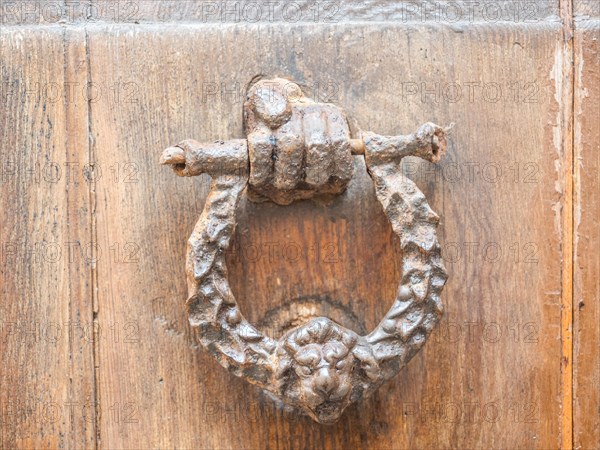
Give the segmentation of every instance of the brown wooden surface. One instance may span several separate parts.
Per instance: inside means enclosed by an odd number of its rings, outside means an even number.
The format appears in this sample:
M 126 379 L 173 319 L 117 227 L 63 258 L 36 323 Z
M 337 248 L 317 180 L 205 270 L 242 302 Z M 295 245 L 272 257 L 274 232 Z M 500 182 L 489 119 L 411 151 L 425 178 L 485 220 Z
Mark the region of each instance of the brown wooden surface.
M 66 83 L 86 83 L 86 59 L 83 33 L 55 29 L 1 30 L 2 106 L 0 110 L 0 130 L 2 173 L 0 220 L 0 238 L 2 245 L 0 284 L 0 447 L 5 448 L 78 448 L 95 446 L 95 390 L 93 364 L 93 323 L 91 299 L 92 288 L 90 267 L 80 253 L 89 241 L 90 216 L 87 185 L 81 171 L 87 161 L 87 103 L 78 95 L 65 100 L 61 92 Z
M 32 24 L 1 30 L 2 80 L 36 83 L 93 82 L 94 90 L 87 96 L 81 89 L 54 102 L 37 98 L 4 100 L 0 112 L 2 161 L 14 161 L 18 168 L 14 176 L 3 166 L 0 236 L 2 240 L 0 382 L 0 448 L 451 448 L 555 448 L 571 441 L 568 424 L 573 423 L 574 444 L 586 448 L 598 447 L 598 319 L 598 137 L 597 21 L 575 34 L 575 61 L 584 67 L 575 81 L 574 162 L 574 198 L 565 198 L 569 170 L 568 84 L 572 82 L 557 2 L 541 2 L 534 23 L 440 23 L 435 20 L 387 23 L 352 22 L 391 17 L 382 6 L 362 10 L 348 1 L 344 24 L 166 24 L 152 13 L 165 2 L 140 2 L 143 25 L 81 22 L 35 28 L 35 16 L 16 23 Z M 240 89 L 256 74 L 291 76 L 316 97 L 338 103 L 364 128 L 383 134 L 409 133 L 423 122 L 457 123 L 446 160 L 438 168 L 417 162 L 405 166 L 441 217 L 440 234 L 450 278 L 442 299 L 447 309 L 440 328 L 400 376 L 367 401 L 348 410 L 337 425 L 328 428 L 277 409 L 261 392 L 228 374 L 197 344 L 185 313 L 184 245 L 202 208 L 209 178 L 179 179 L 157 162 L 162 149 L 187 137 L 203 140 L 242 137 L 241 95 L 207 95 L 213 88 Z M 399 274 L 398 246 L 378 204 L 361 159 L 356 157 L 356 175 L 347 193 L 327 205 L 304 202 L 287 207 L 243 202 L 233 247 L 228 256 L 231 286 L 247 319 L 276 336 L 282 323 L 303 308 L 314 309 L 362 332 L 374 327 L 393 299 Z M 85 337 L 63 335 L 56 343 L 15 330 L 13 322 L 25 327 L 72 321 L 87 327 Z M 560 314 L 565 301 L 574 301 L 574 405 L 561 404 L 572 385 L 566 384 L 564 350 L 570 339 L 569 317 Z M 44 242 L 62 242 L 62 260 L 55 262 L 28 260 L 26 244 Z M 33 182 L 28 160 L 57 162 L 64 169 L 57 183 Z M 564 254 L 574 240 L 574 298 L 565 297 Z M 39 403 L 61 405 L 61 420 L 47 421 Z M 565 236 L 565 209 L 573 205 L 575 236 Z M 10 402 L 39 406 L 36 413 L 11 414 Z M 71 179 L 66 178 L 66 162 L 80 163 Z M 95 172 L 80 170 L 89 161 L 95 162 Z M 10 243 L 24 243 L 12 257 Z M 501 86 L 501 99 L 492 98 Z
M 360 0 L 346 0 L 317 2 L 313 0 L 295 0 L 291 2 L 275 2 L 243 0 L 239 1 L 229 0 L 125 0 L 121 1 L 109 0 L 2 0 L 3 7 L 0 11 L 1 23 L 9 25 L 43 24 L 48 25 L 65 23 L 90 24 L 101 22 L 114 23 L 168 23 L 185 22 L 208 23 L 335 23 L 357 21 L 391 21 L 403 23 L 433 21 L 441 23 L 475 22 L 500 23 L 534 23 L 545 20 L 556 20 L 559 15 L 559 2 L 555 0 L 533 0 L 517 3 L 512 0 L 495 0 L 488 2 L 473 2 L 469 0 L 408 0 L 404 1 L 372 0 L 367 2 Z M 585 11 L 595 8 L 594 0 L 579 0 L 578 9 Z
M 575 240 L 574 293 L 573 305 L 574 315 L 574 443 L 575 448 L 589 449 L 600 447 L 600 288 L 600 227 L 600 123 L 598 119 L 600 108 L 599 96 L 600 92 L 600 17 L 598 5 L 590 3 L 582 10 L 575 23 L 575 125 L 574 130 L 575 172 L 574 236 Z

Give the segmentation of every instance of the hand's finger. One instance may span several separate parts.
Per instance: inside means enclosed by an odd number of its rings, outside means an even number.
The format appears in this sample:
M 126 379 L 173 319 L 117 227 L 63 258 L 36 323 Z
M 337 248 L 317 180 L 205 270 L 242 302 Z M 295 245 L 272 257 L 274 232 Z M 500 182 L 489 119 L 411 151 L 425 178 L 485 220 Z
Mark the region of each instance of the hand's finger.
M 169 147 L 163 151 L 162 156 L 161 154 L 160 164 L 165 165 L 185 164 L 186 160 L 185 153 L 183 149 L 179 147 Z
M 274 166 L 274 177 L 273 184 L 277 189 L 286 190 L 291 190 L 297 187 L 302 180 L 303 168 L 303 162 L 305 147 L 304 132 L 302 128 L 302 123 L 301 112 L 296 108 L 294 108 L 291 119 L 277 130 L 275 135 L 277 144 Z
M 272 177 L 273 169 L 273 158 L 275 150 L 275 140 L 271 131 L 266 125 L 257 123 L 255 129 L 247 136 L 248 148 L 248 154 L 250 165 L 250 184 L 255 187 L 260 187 L 265 186 Z
M 274 130 L 281 126 L 290 119 L 292 112 L 292 106 L 288 98 L 288 93 L 289 89 L 297 85 L 282 79 L 277 79 L 273 80 L 262 80 L 256 83 L 250 90 L 248 94 L 252 112 L 256 114 L 256 118 L 263 122 L 270 128 Z M 249 125 L 253 126 L 254 121 L 252 117 Z
M 327 151 L 326 130 L 326 120 L 323 113 L 323 109 L 321 105 L 314 104 L 304 108 L 303 126 L 305 135 L 305 182 L 313 188 L 318 189 L 328 182 L 329 178 L 329 172 L 331 161 Z
M 351 153 L 350 138 L 350 132 L 346 116 L 341 109 L 333 105 L 323 105 L 324 115 L 326 122 L 326 139 L 330 144 L 330 148 L 328 156 L 331 162 L 329 173 L 330 177 L 334 177 L 334 182 L 338 185 L 346 185 L 350 180 L 353 173 L 353 158 Z

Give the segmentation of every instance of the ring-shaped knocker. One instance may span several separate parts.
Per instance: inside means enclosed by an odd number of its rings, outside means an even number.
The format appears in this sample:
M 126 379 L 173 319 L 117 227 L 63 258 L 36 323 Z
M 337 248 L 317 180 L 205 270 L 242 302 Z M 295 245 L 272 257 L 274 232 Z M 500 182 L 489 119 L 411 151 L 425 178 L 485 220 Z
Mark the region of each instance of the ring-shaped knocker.
M 187 305 L 191 325 L 199 327 L 201 343 L 231 372 L 266 390 L 287 404 L 299 408 L 320 423 L 335 423 L 347 406 L 367 396 L 400 371 L 424 344 L 443 313 L 440 295 L 447 278 L 436 233 L 439 218 L 431 209 L 424 195 L 401 171 L 401 160 L 406 156 L 417 156 L 436 163 L 445 152 L 447 130 L 430 123 L 421 126 L 416 133 L 405 136 L 387 137 L 361 131 L 352 139 L 345 113 L 334 105 L 315 102 L 305 96 L 297 84 L 284 79 L 260 80 L 249 88 L 244 108 L 244 121 L 247 138 L 203 144 L 190 140 L 164 150 L 161 163 L 171 165 L 179 176 L 192 176 L 207 172 L 214 179 L 204 209 L 188 242 L 187 269 L 189 295 Z M 361 336 L 326 317 L 318 317 L 290 330 L 278 340 L 271 339 L 245 320 L 229 286 L 225 255 L 236 226 L 236 210 L 240 197 L 246 189 L 252 200 L 270 200 L 283 205 L 320 195 L 336 195 L 344 191 L 352 176 L 352 154 L 364 154 L 368 171 L 375 185 L 376 196 L 400 241 L 402 256 L 402 274 L 396 298 L 386 315 L 371 333 Z

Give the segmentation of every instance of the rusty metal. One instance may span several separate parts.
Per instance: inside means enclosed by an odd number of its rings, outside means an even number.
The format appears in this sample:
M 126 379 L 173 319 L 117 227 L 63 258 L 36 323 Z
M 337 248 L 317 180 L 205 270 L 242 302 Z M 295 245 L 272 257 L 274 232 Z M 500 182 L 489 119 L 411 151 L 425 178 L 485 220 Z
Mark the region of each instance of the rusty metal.
M 258 81 L 249 91 L 244 107 L 246 139 L 203 144 L 190 140 L 164 150 L 160 163 L 171 165 L 178 176 L 193 176 L 208 172 L 214 179 L 200 218 L 188 242 L 187 271 L 189 295 L 187 306 L 191 325 L 199 327 L 201 343 L 231 372 L 262 388 L 287 404 L 298 408 L 320 423 L 335 423 L 348 405 L 368 396 L 385 381 L 396 375 L 421 348 L 442 315 L 441 293 L 447 278 L 436 234 L 439 219 L 415 184 L 401 173 L 401 159 L 407 156 L 416 156 L 435 163 L 446 153 L 446 130 L 427 122 L 412 135 L 388 137 L 364 131 L 353 139 L 344 111 L 334 105 L 317 103 L 304 96 L 298 85 L 285 79 Z M 362 336 L 324 317 L 312 319 L 276 340 L 263 334 L 243 317 L 228 283 L 225 255 L 236 225 L 236 208 L 244 188 L 253 200 L 271 200 L 282 205 L 316 196 L 341 194 L 346 188 L 353 174 L 352 154 L 364 155 L 369 173 L 376 187 L 376 195 L 401 242 L 402 274 L 396 299 L 379 325 L 368 335 Z

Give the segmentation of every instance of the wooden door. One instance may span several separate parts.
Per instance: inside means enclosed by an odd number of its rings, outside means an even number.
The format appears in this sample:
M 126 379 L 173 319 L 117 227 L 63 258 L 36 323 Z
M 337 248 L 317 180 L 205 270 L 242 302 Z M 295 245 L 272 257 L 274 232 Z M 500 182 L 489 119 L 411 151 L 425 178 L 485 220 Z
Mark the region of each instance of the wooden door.
M 299 1 L 285 3 L 186 1 L 1 1 L 0 214 L 0 448 L 503 448 L 600 448 L 600 340 L 599 105 L 599 13 L 596 1 L 575 0 L 467 2 Z M 400 374 L 368 400 L 348 409 L 337 425 L 324 426 L 276 407 L 262 392 L 226 372 L 200 345 L 186 318 L 185 243 L 202 209 L 210 178 L 179 179 L 157 162 L 162 149 L 187 137 L 205 141 L 243 137 L 241 107 L 246 84 L 258 74 L 296 79 L 315 98 L 341 105 L 361 128 L 388 135 L 410 133 L 422 122 L 455 123 L 446 159 L 437 166 L 407 160 L 404 171 L 417 183 L 441 218 L 439 232 L 449 277 L 443 296 L 446 315 L 424 348 Z M 248 320 L 274 336 L 300 306 L 349 322 L 360 333 L 373 328 L 391 305 L 400 273 L 399 245 L 378 203 L 362 157 L 355 157 L 356 174 L 347 192 L 328 204 L 301 202 L 286 207 L 242 202 L 234 243 L 228 255 L 232 288 Z

